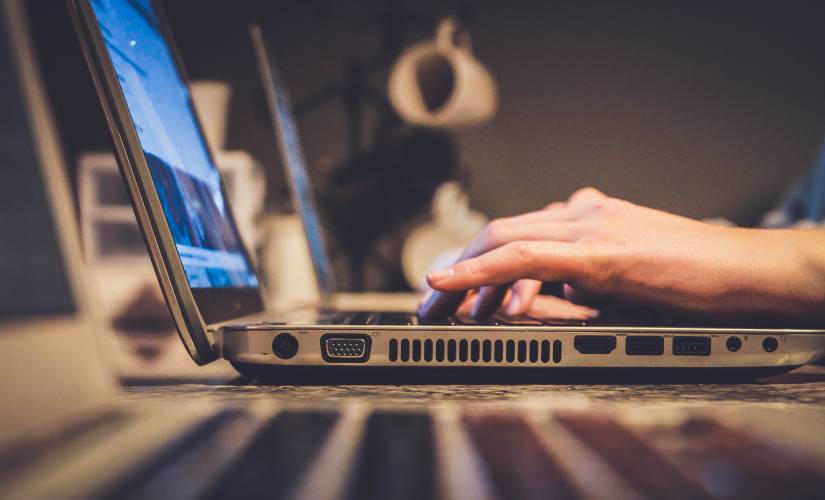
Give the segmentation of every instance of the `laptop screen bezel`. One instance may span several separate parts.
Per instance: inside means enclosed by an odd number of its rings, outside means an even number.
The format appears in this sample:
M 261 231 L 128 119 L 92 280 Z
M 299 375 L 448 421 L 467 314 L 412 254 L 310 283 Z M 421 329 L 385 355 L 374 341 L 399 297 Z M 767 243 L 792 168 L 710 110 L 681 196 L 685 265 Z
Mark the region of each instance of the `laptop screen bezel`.
M 86 61 L 89 66 L 113 140 L 117 160 L 163 293 L 181 338 L 191 357 L 200 365 L 217 358 L 209 325 L 262 312 L 265 308 L 261 288 L 191 288 L 188 281 L 145 158 L 141 144 L 91 4 L 91 0 L 67 0 Z M 153 0 L 152 4 L 160 21 L 163 37 L 172 55 L 173 61 L 185 85 L 189 88 L 189 80 L 184 69 L 178 49 L 172 37 L 168 21 L 160 3 Z M 252 262 L 245 246 L 243 250 L 247 262 Z M 203 136 L 199 118 L 195 116 L 196 125 Z M 211 148 L 207 148 L 210 160 L 214 163 Z M 228 199 L 222 182 L 223 196 Z M 235 221 L 229 206 L 228 214 Z

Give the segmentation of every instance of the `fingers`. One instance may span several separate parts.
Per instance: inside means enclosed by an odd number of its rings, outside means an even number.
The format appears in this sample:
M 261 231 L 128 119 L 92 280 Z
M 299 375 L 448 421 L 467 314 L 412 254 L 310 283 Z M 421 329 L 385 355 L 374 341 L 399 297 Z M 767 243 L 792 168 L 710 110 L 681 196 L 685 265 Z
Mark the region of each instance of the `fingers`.
M 511 316 L 516 316 L 525 314 L 531 309 L 532 305 L 542 286 L 542 281 L 524 279 L 516 282 L 512 288 L 513 293 L 510 301 L 507 307 L 507 314 Z
M 497 312 L 503 304 L 507 304 L 506 313 L 511 316 L 518 316 L 526 314 L 530 309 L 541 288 L 542 282 L 534 280 L 520 280 L 511 286 L 505 285 L 494 287 L 482 287 L 478 293 L 471 291 L 457 310 L 456 314 L 468 314 L 478 321 L 491 316 Z
M 419 308 L 419 314 L 428 319 L 451 314 L 465 301 L 466 293 L 455 283 L 472 275 L 476 282 L 484 278 L 476 271 L 480 261 L 484 263 L 483 270 L 490 266 L 497 266 L 495 270 L 487 271 L 486 279 L 492 280 L 484 285 L 495 285 L 500 288 L 482 290 L 473 307 L 473 317 L 490 315 L 500 306 L 507 289 L 505 285 L 520 278 L 540 275 L 557 277 L 564 274 L 571 264 L 558 261 L 545 263 L 556 267 L 545 269 L 528 269 L 525 257 L 531 254 L 529 242 L 534 242 L 537 249 L 550 249 L 537 243 L 544 242 L 551 244 L 559 242 L 570 243 L 578 237 L 576 226 L 569 223 L 585 215 L 595 201 L 608 197 L 594 188 L 584 188 L 573 193 L 567 202 L 552 203 L 543 210 L 494 221 L 472 242 L 467 246 L 455 265 L 446 272 L 458 267 L 461 272 L 445 281 L 441 280 L 438 272 L 428 276 L 429 285 L 441 290 L 428 297 Z M 509 307 L 514 311 L 525 311 L 538 291 L 532 292 L 534 285 L 515 286 L 513 298 Z M 508 265 L 499 258 L 509 256 L 517 258 Z M 508 245 L 516 245 L 507 251 L 489 255 Z M 516 276 L 513 280 L 503 281 L 506 275 Z M 520 293 L 521 286 L 528 286 L 524 293 Z M 543 260 L 553 256 L 544 254 Z M 462 267 L 462 262 L 471 262 L 467 265 Z M 439 288 L 439 282 L 447 288 Z
M 471 310 L 472 317 L 477 320 L 485 319 L 498 311 L 503 303 L 507 303 L 506 313 L 511 316 L 519 316 L 527 313 L 530 309 L 541 288 L 541 282 L 536 280 L 526 280 L 518 280 L 515 284 L 486 287 L 482 287 Z M 512 291 L 508 302 L 507 297 L 508 291 Z
M 480 289 L 478 297 L 472 309 L 472 317 L 477 320 L 482 320 L 494 314 L 501 306 L 509 289 L 509 285 L 501 285 L 503 286 L 483 287 Z
M 580 232 L 578 226 L 564 222 L 544 221 L 507 221 L 503 220 L 490 225 L 465 248 L 458 260 L 460 261 L 475 257 L 512 242 L 519 241 L 546 241 L 569 242 L 575 241 Z
M 470 315 L 471 311 L 474 306 L 478 296 L 478 290 L 470 290 L 465 299 L 459 307 L 455 312 L 455 315 L 459 316 L 462 315 Z
M 425 319 L 430 319 L 443 318 L 454 314 L 462 304 L 467 296 L 466 290 L 460 290 L 449 292 L 444 292 L 436 290 L 424 299 L 418 309 L 418 314 Z
M 594 306 L 598 306 L 604 304 L 608 299 L 602 295 L 586 291 L 564 283 L 563 290 L 564 297 L 571 302 L 576 304 Z
M 429 285 L 437 290 L 448 291 L 456 291 L 485 286 L 502 285 L 525 278 L 543 281 L 574 281 L 586 271 L 585 259 L 581 251 L 575 252 L 572 244 L 543 241 L 517 241 L 503 246 L 479 256 L 457 263 L 449 268 L 431 273 L 427 277 Z
M 552 296 L 542 295 L 536 297 L 532 307 L 529 311 L 529 316 L 540 320 L 545 319 L 582 320 L 593 319 L 599 315 L 599 311 L 588 307 L 574 304 L 564 299 Z
M 508 219 L 503 219 L 496 224 L 490 226 L 466 248 L 457 261 L 461 262 L 476 257 L 514 241 L 560 241 L 569 242 L 577 237 L 576 229 L 571 225 L 558 222 L 540 220 L 543 214 L 533 213 L 525 217 L 521 216 Z M 419 308 L 419 315 L 427 319 L 447 316 L 454 313 L 456 308 L 464 301 L 466 295 L 452 295 L 446 290 L 433 294 L 425 300 Z M 473 317 L 479 318 L 488 316 L 497 310 L 500 305 L 507 288 L 497 290 L 487 290 L 482 292 L 473 310 Z M 519 298 L 529 305 L 532 296 L 528 295 Z M 461 293 L 461 289 L 453 291 Z

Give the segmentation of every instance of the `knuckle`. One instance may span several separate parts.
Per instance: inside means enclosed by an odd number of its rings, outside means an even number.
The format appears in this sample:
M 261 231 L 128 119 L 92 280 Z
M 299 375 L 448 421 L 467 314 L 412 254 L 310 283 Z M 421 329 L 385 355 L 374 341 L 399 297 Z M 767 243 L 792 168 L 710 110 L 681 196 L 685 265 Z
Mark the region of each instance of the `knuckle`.
M 490 222 L 486 227 L 484 231 L 484 241 L 491 246 L 498 246 L 505 236 L 505 228 L 506 222 L 502 219 L 497 219 Z
M 610 199 L 604 198 L 595 198 L 588 201 L 587 204 L 588 207 L 595 211 L 604 211 L 611 208 L 611 204 Z
M 590 186 L 588 186 L 579 189 L 573 193 L 573 197 L 593 197 L 601 195 L 600 191 L 594 187 Z
M 568 225 L 572 241 L 585 242 L 593 239 L 599 234 L 600 225 L 593 221 L 585 219 L 586 220 L 579 220 L 570 222 Z
M 477 258 L 464 261 L 458 265 L 464 273 L 473 276 L 475 276 L 483 272 L 484 267 L 481 260 Z
M 583 259 L 585 264 L 583 273 L 579 281 L 588 289 L 604 294 L 609 294 L 615 289 L 618 279 L 618 270 L 615 265 L 615 261 L 610 254 L 594 246 L 583 250 L 580 255 Z
M 572 194 L 569 199 L 570 203 L 578 204 L 585 203 L 591 200 L 599 199 L 606 197 L 603 193 L 597 189 L 593 187 L 585 187 L 580 189 L 579 189 Z
M 533 244 L 526 241 L 519 241 L 511 244 L 511 251 L 516 261 L 521 266 L 527 267 L 531 266 L 536 262 L 537 254 Z
M 604 197 L 590 200 L 586 203 L 586 213 L 591 216 L 600 217 L 605 217 L 616 213 L 622 209 L 622 202 L 614 198 Z

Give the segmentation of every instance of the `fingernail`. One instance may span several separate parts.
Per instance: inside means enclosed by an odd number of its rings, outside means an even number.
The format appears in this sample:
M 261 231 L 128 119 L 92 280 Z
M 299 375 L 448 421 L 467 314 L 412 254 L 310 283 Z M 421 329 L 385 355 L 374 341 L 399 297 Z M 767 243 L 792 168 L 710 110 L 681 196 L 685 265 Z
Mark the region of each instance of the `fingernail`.
M 435 282 L 443 280 L 453 276 L 455 274 L 455 270 L 452 267 L 448 268 L 431 272 L 428 275 L 428 279 Z
M 521 299 L 518 294 L 514 293 L 508 306 L 507 311 L 508 315 L 512 316 L 517 315 L 521 313 Z

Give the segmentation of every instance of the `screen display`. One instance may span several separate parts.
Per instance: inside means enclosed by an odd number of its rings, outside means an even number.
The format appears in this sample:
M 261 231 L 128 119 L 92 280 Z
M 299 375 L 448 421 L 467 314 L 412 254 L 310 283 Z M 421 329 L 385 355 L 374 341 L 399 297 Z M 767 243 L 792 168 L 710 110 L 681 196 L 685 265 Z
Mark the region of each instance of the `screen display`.
M 244 254 L 238 232 L 228 212 L 218 171 L 212 160 L 196 120 L 189 92 L 162 33 L 160 21 L 150 0 L 92 0 L 92 7 L 136 130 L 159 197 L 191 288 L 246 288 L 258 286 L 257 278 Z

